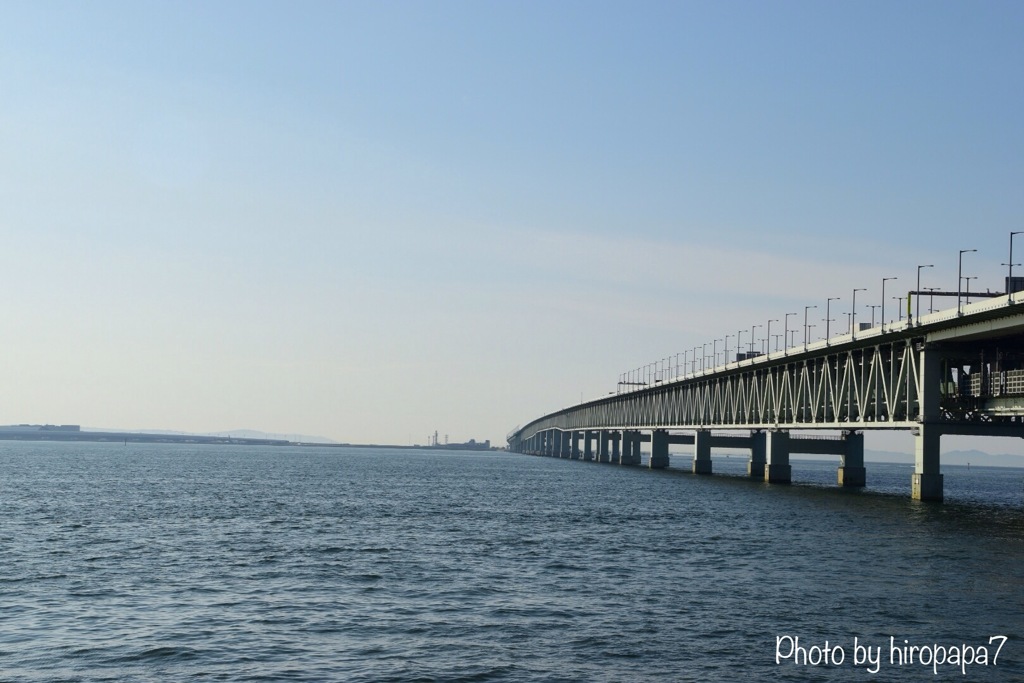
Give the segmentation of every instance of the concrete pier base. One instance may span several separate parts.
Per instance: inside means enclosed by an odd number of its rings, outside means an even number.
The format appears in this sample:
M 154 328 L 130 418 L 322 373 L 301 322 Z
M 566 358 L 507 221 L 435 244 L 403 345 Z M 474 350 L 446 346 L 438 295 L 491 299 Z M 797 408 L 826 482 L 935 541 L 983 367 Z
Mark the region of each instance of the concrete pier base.
M 766 436 L 765 432 L 756 432 L 751 434 L 750 438 L 751 448 L 751 456 L 747 468 L 747 473 L 750 478 L 761 478 L 765 476 L 766 454 Z
M 766 463 L 764 471 L 765 482 L 774 483 L 791 483 L 791 467 L 789 463 L 790 447 L 790 438 L 789 431 L 768 431 L 766 439 Z
M 648 466 L 652 469 L 663 469 L 669 467 L 669 459 L 668 448 L 669 444 L 668 433 L 666 430 L 653 430 L 651 438 L 651 455 Z
M 918 428 L 915 437 L 915 471 L 912 475 L 911 487 L 913 499 L 925 501 L 943 501 L 943 476 L 940 472 L 940 442 L 941 432 L 939 427 L 925 424 Z
M 611 461 L 610 454 L 610 431 L 602 430 L 597 433 L 598 440 L 597 457 L 596 455 L 597 462 L 604 463 L 608 463 Z
M 639 465 L 641 461 L 640 454 L 640 432 L 633 430 L 624 430 L 622 433 L 622 445 L 619 463 L 621 465 L 633 466 Z
M 694 435 L 694 458 L 692 464 L 692 472 L 696 474 L 711 475 L 713 470 L 711 458 L 711 435 L 709 431 L 703 430 L 697 430 Z
M 841 460 L 837 475 L 838 485 L 846 487 L 862 487 L 866 485 L 866 470 L 864 466 L 864 434 L 860 432 L 849 432 L 844 435 L 844 452 L 841 456 Z
M 569 459 L 575 460 L 580 458 L 579 438 L 581 437 L 581 433 L 577 431 L 572 431 L 570 434 L 570 440 Z
M 864 487 L 866 484 L 866 467 L 839 466 L 838 471 L 838 485 L 846 487 Z
M 929 501 L 943 501 L 943 474 L 922 474 L 914 473 L 912 476 L 912 498 L 916 500 Z
M 594 461 L 594 456 L 592 446 L 595 433 L 591 431 L 584 431 L 583 436 L 584 442 L 582 459 L 585 461 Z

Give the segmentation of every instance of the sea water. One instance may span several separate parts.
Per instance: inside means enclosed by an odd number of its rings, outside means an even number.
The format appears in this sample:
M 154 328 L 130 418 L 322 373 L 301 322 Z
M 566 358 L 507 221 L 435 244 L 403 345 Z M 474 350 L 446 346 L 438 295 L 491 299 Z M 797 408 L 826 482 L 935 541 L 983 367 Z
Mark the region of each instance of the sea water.
M 662 471 L 501 453 L 333 448 L 9 442 L 0 444 L 0 681 L 756 681 L 1001 681 L 1024 680 L 1024 469 L 944 467 L 946 503 L 930 504 L 909 500 L 910 467 L 867 463 L 868 488 L 849 492 L 834 487 L 836 463 L 793 461 L 794 485 L 770 485 L 745 479 L 745 458 L 716 458 L 714 477 L 689 475 L 687 458 L 674 457 L 672 469 Z

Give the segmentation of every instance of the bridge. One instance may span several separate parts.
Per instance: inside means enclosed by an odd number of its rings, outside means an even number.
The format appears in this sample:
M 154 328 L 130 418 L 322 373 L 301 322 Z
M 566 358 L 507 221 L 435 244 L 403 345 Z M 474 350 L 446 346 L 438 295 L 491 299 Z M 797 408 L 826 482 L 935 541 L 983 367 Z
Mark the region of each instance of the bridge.
M 907 319 L 864 329 L 851 328 L 842 334 L 769 353 L 736 353 L 735 360 L 702 369 L 695 360 L 656 371 L 626 374 L 612 394 L 547 414 L 513 430 L 507 437 L 511 452 L 640 466 L 641 442 L 649 442 L 649 468 L 667 468 L 670 444 L 693 445 L 693 473 L 712 474 L 712 448 L 749 449 L 748 475 L 778 484 L 791 482 L 791 453 L 829 454 L 839 456 L 838 485 L 865 486 L 864 433 L 869 430 L 912 430 L 916 457 L 910 486 L 914 500 L 943 500 L 943 476 L 940 470 L 940 442 L 942 435 L 1024 436 L 1024 291 L 993 296 L 975 303 L 938 311 L 915 319 L 908 313 Z

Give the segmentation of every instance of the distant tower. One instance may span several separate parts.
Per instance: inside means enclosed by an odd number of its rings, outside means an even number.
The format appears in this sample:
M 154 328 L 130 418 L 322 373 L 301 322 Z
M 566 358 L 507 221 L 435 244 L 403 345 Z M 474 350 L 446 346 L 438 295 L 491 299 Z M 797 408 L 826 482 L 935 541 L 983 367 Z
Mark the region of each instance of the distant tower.
M 435 430 L 433 437 L 432 445 L 437 447 L 438 443 L 438 432 Z
M 445 438 L 445 444 L 447 447 L 448 443 L 448 436 L 446 433 Z

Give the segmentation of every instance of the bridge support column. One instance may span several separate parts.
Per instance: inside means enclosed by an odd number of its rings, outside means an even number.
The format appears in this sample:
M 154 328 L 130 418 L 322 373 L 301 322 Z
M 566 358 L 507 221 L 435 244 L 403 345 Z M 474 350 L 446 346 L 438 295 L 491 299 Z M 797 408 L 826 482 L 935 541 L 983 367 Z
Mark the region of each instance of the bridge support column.
M 940 472 L 940 442 L 941 432 L 938 427 L 925 424 L 918 428 L 915 438 L 915 470 L 912 476 L 912 498 L 916 500 L 929 501 L 943 501 L 943 476 Z
M 791 483 L 791 467 L 789 463 L 790 449 L 790 435 L 788 431 L 777 430 L 768 432 L 766 436 L 766 463 L 764 471 L 765 481 L 772 483 Z
M 561 431 L 561 435 L 557 457 L 564 459 L 569 458 L 570 452 L 571 432 Z
M 611 441 L 611 446 L 610 463 L 620 463 L 620 454 L 621 432 L 615 431 L 609 433 Z
M 581 433 L 577 431 L 572 431 L 570 438 L 570 446 L 569 459 L 580 459 L 579 441 Z
M 712 474 L 711 447 L 711 433 L 706 430 L 697 430 L 694 435 L 694 456 L 692 466 L 692 472 L 695 474 Z
M 667 430 L 656 429 L 652 430 L 651 441 L 651 455 L 649 465 L 650 469 L 663 469 L 669 467 L 669 440 Z
M 604 430 L 598 432 L 598 438 L 597 461 L 601 463 L 606 463 L 610 462 L 610 450 L 611 432 Z
M 838 485 L 846 487 L 862 487 L 866 485 L 866 470 L 864 466 L 864 434 L 860 432 L 851 432 L 844 435 L 844 452 L 841 456 L 840 466 L 838 470 Z
M 583 432 L 584 445 L 583 448 L 583 461 L 593 461 L 594 457 L 592 445 L 595 432 L 588 430 Z
M 623 430 L 622 435 L 622 449 L 619 462 L 620 465 L 640 465 L 640 432 L 633 430 Z
M 765 474 L 766 456 L 766 433 L 763 431 L 756 431 L 750 434 L 751 455 L 748 465 L 747 472 L 749 477 L 761 479 Z

